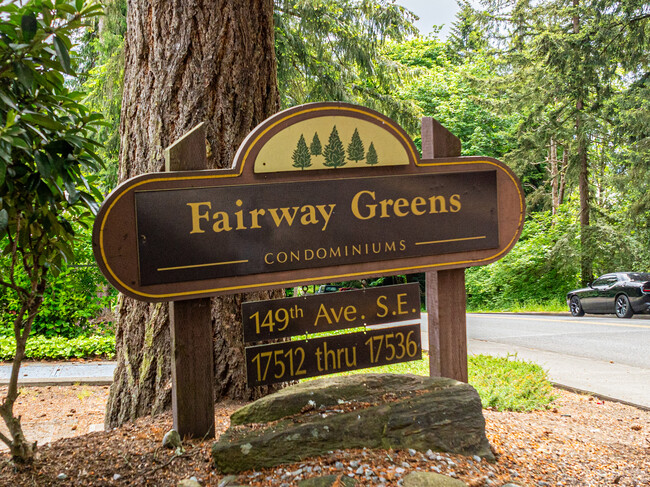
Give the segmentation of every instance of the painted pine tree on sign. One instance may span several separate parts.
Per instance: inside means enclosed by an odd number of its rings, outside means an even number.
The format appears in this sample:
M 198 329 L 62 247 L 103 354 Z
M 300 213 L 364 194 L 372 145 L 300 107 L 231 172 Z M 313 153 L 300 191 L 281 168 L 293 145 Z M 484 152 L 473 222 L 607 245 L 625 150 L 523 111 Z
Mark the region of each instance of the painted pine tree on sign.
M 356 163 L 357 163 L 365 158 L 365 151 L 364 146 L 359 134 L 358 129 L 355 128 L 351 141 L 347 148 L 348 158 Z
M 310 153 L 315 156 L 318 156 L 322 154 L 322 146 L 317 132 L 315 132 L 312 141 L 310 145 Z
M 325 166 L 335 168 L 340 167 L 346 164 L 344 147 L 335 125 L 329 137 L 328 143 L 324 148 Z
M 374 165 L 378 164 L 378 156 L 375 148 L 373 143 L 371 142 L 366 155 L 366 164 L 370 165 Z
M 293 166 L 299 168 L 303 170 L 307 167 L 311 167 L 311 156 L 305 140 L 304 135 L 301 134 L 300 138 L 294 151 L 292 157 L 293 162 Z

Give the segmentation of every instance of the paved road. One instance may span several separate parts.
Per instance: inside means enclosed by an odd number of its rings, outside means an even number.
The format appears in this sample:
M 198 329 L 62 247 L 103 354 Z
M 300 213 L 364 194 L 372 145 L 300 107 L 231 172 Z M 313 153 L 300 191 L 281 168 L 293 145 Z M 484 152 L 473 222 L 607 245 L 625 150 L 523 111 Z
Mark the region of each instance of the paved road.
M 591 316 L 576 318 L 569 316 L 548 316 L 489 314 L 468 314 L 468 339 L 493 342 L 542 350 L 574 356 L 643 368 L 650 369 L 650 320 L 626 320 L 613 317 Z
M 646 315 L 629 321 L 607 316 L 587 316 L 583 317 L 495 314 L 467 314 L 468 353 L 504 356 L 515 353 L 520 358 L 538 363 L 548 370 L 550 379 L 559 384 L 650 408 L 650 321 Z

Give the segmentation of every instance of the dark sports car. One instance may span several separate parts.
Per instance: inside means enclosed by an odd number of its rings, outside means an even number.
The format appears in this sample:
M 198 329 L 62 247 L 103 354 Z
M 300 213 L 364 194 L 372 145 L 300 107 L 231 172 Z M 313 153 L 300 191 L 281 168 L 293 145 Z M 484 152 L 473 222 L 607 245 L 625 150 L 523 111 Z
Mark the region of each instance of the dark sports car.
M 573 316 L 582 316 L 586 313 L 598 313 L 607 314 L 614 313 L 620 318 L 629 318 L 635 313 L 644 313 L 650 311 L 650 273 L 621 272 L 603 275 L 590 284 L 585 288 L 572 291 L 567 294 L 567 302 Z

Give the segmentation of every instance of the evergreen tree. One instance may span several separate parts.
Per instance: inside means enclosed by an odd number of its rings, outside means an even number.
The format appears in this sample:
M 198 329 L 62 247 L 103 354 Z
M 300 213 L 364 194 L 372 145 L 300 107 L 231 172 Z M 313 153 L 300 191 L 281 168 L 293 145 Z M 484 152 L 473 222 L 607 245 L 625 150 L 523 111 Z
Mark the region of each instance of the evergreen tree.
M 456 15 L 456 19 L 452 24 L 451 31 L 447 42 L 449 59 L 457 63 L 488 47 L 488 43 L 487 34 L 484 28 L 484 17 L 482 13 L 473 7 L 469 0 L 459 0 L 458 2 L 460 9 Z
M 398 96 L 398 91 L 406 71 L 387 58 L 384 48 L 391 43 L 404 41 L 407 37 L 417 33 L 412 23 L 416 19 L 409 10 L 391 0 L 274 0 L 275 38 L 277 61 L 277 74 L 280 88 L 281 102 L 283 108 L 315 101 L 335 100 L 361 104 L 386 114 L 412 133 L 417 131 L 420 116 L 411 101 Z
M 297 148 L 293 152 L 292 160 L 294 161 L 293 166 L 299 168 L 303 170 L 307 167 L 311 167 L 311 156 L 305 140 L 304 135 L 301 134 L 300 138 L 297 144 Z
M 310 153 L 315 156 L 318 156 L 322 154 L 322 146 L 319 138 L 317 132 L 315 132 L 312 141 L 310 145 Z
M 497 46 L 505 48 L 498 57 L 504 64 L 501 88 L 508 99 L 507 110 L 524 114 L 518 133 L 518 148 L 506 158 L 527 171 L 539 173 L 539 181 L 525 181 L 525 186 L 537 185 L 542 192 L 552 184 L 539 161 L 544 160 L 549 148 L 561 147 L 563 155 L 567 153 L 567 174 L 572 178 L 569 189 L 578 186 L 579 203 L 581 280 L 585 284 L 591 280 L 598 267 L 599 249 L 609 229 L 604 205 L 608 189 L 602 181 L 609 174 L 624 174 L 623 168 L 606 168 L 606 160 L 615 158 L 621 153 L 619 141 L 614 140 L 616 128 L 611 124 L 619 110 L 611 105 L 617 91 L 644 76 L 648 71 L 648 27 L 650 20 L 646 2 L 627 0 L 612 2 L 600 0 L 559 0 L 507 2 L 488 0 L 489 18 L 501 20 L 496 30 L 507 36 Z M 548 156 L 546 163 L 556 158 Z
M 364 146 L 357 129 L 355 128 L 351 141 L 347 149 L 348 154 L 348 158 L 356 163 L 364 159 L 365 155 L 365 150 Z
M 329 137 L 328 144 L 324 147 L 325 166 L 336 168 L 346 164 L 345 157 L 345 152 L 343 144 L 339 136 L 339 135 L 335 125 Z
M 378 157 L 373 143 L 371 142 L 366 155 L 366 164 L 370 165 L 374 165 L 378 164 Z

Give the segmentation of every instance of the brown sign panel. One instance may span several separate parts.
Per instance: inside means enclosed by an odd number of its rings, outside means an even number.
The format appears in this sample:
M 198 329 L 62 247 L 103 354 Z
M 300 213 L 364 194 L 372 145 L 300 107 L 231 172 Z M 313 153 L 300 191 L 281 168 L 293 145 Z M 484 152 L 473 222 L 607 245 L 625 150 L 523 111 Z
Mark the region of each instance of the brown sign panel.
M 421 359 L 420 324 L 377 329 L 361 332 L 304 340 L 283 342 L 246 348 L 247 383 L 249 387 L 296 380 L 352 370 L 417 360 Z
M 140 286 L 173 283 L 371 262 L 494 248 L 498 248 L 498 230 L 496 170 L 483 172 L 398 176 L 333 180 L 325 179 L 300 183 L 276 183 L 140 192 L 135 192 L 140 278 Z
M 246 302 L 242 303 L 242 312 L 245 343 L 284 338 L 297 335 L 312 334 L 361 326 L 391 323 L 416 319 L 420 319 L 420 290 L 418 282 L 407 284 L 311 295 L 284 299 Z
M 252 290 L 355 279 L 363 277 L 484 265 L 500 258 L 513 247 L 523 228 L 524 198 L 518 179 L 505 165 L 493 159 L 480 157 L 420 160 L 411 139 L 393 121 L 371 110 L 339 102 L 298 106 L 269 118 L 252 132 L 238 150 L 233 169 L 149 174 L 130 179 L 114 190 L 102 205 L 94 227 L 93 245 L 97 261 L 109 281 L 123 293 L 147 301 L 177 300 Z M 313 143 L 317 134 L 323 148 L 320 154 L 305 153 L 305 146 Z

